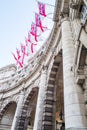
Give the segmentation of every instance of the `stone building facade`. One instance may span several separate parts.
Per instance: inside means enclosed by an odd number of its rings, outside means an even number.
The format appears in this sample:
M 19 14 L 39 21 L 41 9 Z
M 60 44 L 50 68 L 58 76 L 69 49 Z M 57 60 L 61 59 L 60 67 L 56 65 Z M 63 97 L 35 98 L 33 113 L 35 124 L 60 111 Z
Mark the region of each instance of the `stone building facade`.
M 54 25 L 52 30 L 47 40 L 41 48 L 36 54 L 33 59 L 28 61 L 28 65 L 21 69 L 17 69 L 15 65 L 9 65 L 0 69 L 0 130 L 57 130 L 61 129 L 72 130 L 87 130 L 87 72 L 87 20 L 86 22 L 87 16 L 87 0 L 56 0 L 55 3 L 54 15 L 53 17 Z

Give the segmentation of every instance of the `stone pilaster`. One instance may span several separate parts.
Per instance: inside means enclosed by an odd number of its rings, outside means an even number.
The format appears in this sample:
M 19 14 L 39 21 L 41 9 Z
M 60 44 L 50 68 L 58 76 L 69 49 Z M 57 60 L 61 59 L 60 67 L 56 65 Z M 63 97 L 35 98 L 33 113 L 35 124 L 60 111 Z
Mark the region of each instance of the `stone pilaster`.
M 70 10 L 70 14 L 69 12 L 70 16 L 70 19 L 73 20 L 78 18 L 79 14 L 79 9 L 81 5 L 81 0 L 69 0 L 70 2 L 69 6 Z
M 19 98 L 17 105 L 17 106 L 14 118 L 12 124 L 11 130 L 16 130 L 16 126 L 17 126 L 18 119 L 21 113 L 21 109 L 23 104 L 24 98 L 24 92 L 23 89 L 20 93 Z
M 45 94 L 46 89 L 47 85 L 47 68 L 48 67 L 44 66 L 42 71 L 40 80 L 39 89 L 38 97 L 37 102 L 36 112 L 35 117 L 34 126 L 34 130 L 41 130 L 42 122 L 43 113 L 44 101 L 46 95 Z
M 68 19 L 64 19 L 66 20 L 63 20 L 61 25 L 62 27 L 62 42 L 63 58 L 63 68 L 64 84 L 64 104 L 65 120 L 65 128 L 68 130 L 87 130 L 87 121 L 85 113 L 85 106 L 84 101 L 83 92 L 80 86 L 76 84 L 73 70 L 74 60 L 74 55 L 75 51 L 74 47 L 74 43 L 73 39 L 70 25 L 70 21 Z
M 84 100 L 87 105 L 87 54 L 86 56 L 84 68 L 85 80 L 83 87 L 84 87 Z

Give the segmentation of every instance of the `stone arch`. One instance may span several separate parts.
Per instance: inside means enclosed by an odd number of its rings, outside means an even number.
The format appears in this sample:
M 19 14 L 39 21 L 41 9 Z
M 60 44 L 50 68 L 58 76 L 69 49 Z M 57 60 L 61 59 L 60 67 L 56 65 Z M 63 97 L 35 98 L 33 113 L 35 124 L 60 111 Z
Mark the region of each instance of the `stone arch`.
M 31 89 L 31 90 L 25 98 L 24 101 L 24 105 L 23 103 L 21 115 L 19 118 L 19 121 L 17 125 L 17 129 L 19 130 L 20 129 L 27 129 L 27 128 L 30 123 L 31 118 L 30 115 L 31 117 L 31 112 L 35 110 L 33 109 L 36 109 L 36 105 L 38 92 L 38 87 L 35 87 Z
M 15 96 L 11 97 L 4 100 L 2 97 L 1 101 L 1 105 L 2 103 L 4 104 L 0 106 L 0 112 L 1 114 L 3 110 L 4 112 L 4 108 L 7 106 L 9 106 L 7 105 L 13 102 L 15 102 L 17 105 L 18 99 L 18 95 Z
M 6 130 L 11 128 L 12 123 L 14 116 L 17 105 L 16 102 L 12 101 L 8 103 L 3 109 L 0 114 L 0 128 L 1 128 L 4 129 L 2 128 L 6 129 Z
M 75 67 L 75 72 L 76 80 L 77 84 L 79 84 L 82 90 L 84 98 L 84 101 L 86 109 L 86 116 L 87 114 L 87 81 L 86 77 L 87 73 L 87 48 L 81 43 L 80 42 L 80 47 L 78 49 L 77 57 Z
M 62 125 L 65 126 L 64 109 L 64 93 L 63 78 L 63 68 L 62 53 L 62 49 L 59 54 L 56 56 L 55 60 L 59 63 L 58 70 L 56 76 L 56 111 L 55 114 L 56 112 L 55 116 L 56 124 L 56 129 L 60 129 L 60 128 Z
M 33 85 L 31 86 L 27 89 L 26 93 L 25 102 L 30 94 L 31 96 L 31 93 L 37 89 L 39 89 L 39 86 Z
M 78 50 L 77 60 L 76 63 L 79 70 L 82 70 L 84 68 L 85 60 L 87 52 L 87 48 L 85 48 L 85 46 L 81 44 L 80 45 L 80 46 Z
M 87 48 L 83 45 L 80 43 L 80 45 L 77 49 L 76 57 L 75 62 L 75 69 L 74 67 L 75 71 L 76 80 L 77 84 L 83 85 L 81 84 L 83 84 L 85 79 L 84 72 L 84 67 L 87 66 L 87 62 L 86 64 L 87 60 L 86 62 L 87 56 Z
M 42 129 L 56 129 L 54 128 L 55 126 L 55 120 L 58 121 L 59 121 L 59 118 L 60 114 L 64 115 L 63 104 L 64 106 L 63 99 L 63 77 L 62 72 L 63 74 L 62 69 L 63 71 L 62 67 L 63 69 L 62 64 L 62 51 L 61 49 L 57 56 L 55 56 L 53 65 L 49 76 L 48 85 L 46 91 L 46 97 L 44 101 L 43 119 L 42 120 Z M 61 110 L 61 106 L 60 106 L 62 103 L 62 112 Z M 60 101 L 60 96 L 61 98 L 61 104 Z M 63 121 L 62 119 L 61 123 L 62 125 L 62 121 Z M 58 97 L 58 101 L 57 99 Z

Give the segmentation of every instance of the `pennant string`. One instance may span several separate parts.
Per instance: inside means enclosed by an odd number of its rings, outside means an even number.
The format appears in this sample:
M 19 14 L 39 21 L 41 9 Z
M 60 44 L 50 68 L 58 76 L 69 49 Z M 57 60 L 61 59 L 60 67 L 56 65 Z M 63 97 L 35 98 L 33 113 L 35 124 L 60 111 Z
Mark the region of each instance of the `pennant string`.
M 38 44 L 35 42 L 38 42 L 39 37 L 44 31 L 51 30 L 49 29 L 43 25 L 43 22 L 41 18 L 47 18 L 52 20 L 54 18 L 52 18 L 48 16 L 54 14 L 52 13 L 51 12 L 46 14 L 46 5 L 53 7 L 55 7 L 55 5 L 52 5 L 48 3 L 44 3 L 37 0 L 36 1 L 38 4 L 39 13 L 35 13 L 35 23 L 32 22 L 31 27 L 31 29 L 28 34 L 28 37 L 25 37 L 25 44 L 27 45 L 21 44 L 21 50 L 20 50 L 16 48 L 16 55 L 17 55 L 16 57 L 14 53 L 12 53 L 12 54 L 15 60 L 16 60 L 16 64 L 20 66 L 22 68 L 24 65 L 25 59 L 27 55 L 28 57 L 30 53 L 27 51 L 30 50 L 32 54 L 33 53 L 35 52 L 35 48 L 34 47 Z M 40 28 L 40 33 L 39 31 Z M 32 39 L 33 36 L 33 41 Z
M 54 7 L 56 6 L 48 3 L 43 2 L 43 4 L 45 4 L 52 7 Z M 37 0 L 36 0 L 36 2 L 40 2 Z M 42 2 L 41 1 L 41 3 L 42 3 Z

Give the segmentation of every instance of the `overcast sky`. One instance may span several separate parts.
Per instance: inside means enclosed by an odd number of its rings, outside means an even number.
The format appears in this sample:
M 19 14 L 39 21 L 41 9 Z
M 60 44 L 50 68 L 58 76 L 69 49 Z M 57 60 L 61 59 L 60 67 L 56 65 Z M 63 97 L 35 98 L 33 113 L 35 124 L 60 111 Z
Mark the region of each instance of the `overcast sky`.
M 15 54 L 16 48 L 20 48 L 20 43 L 24 43 L 25 37 L 26 35 L 27 37 L 28 32 L 30 29 L 31 23 L 35 21 L 35 16 L 34 12 L 37 12 L 38 14 L 38 9 L 37 2 L 34 0 L 0 0 L 0 68 L 12 63 L 15 63 L 15 61 L 11 53 L 12 52 L 14 52 Z M 51 27 L 53 23 L 52 20 L 46 18 L 45 23 L 51 30 Z M 54 5 L 55 5 L 55 0 L 39 0 L 42 2 L 48 3 Z M 48 6 L 47 5 L 48 13 L 53 12 L 54 7 Z M 44 39 L 46 39 L 46 35 L 47 37 L 50 31 L 47 31 Z M 39 48 L 41 45 L 38 44 Z M 48 16 L 51 17 L 53 16 Z M 51 24 L 49 24 L 50 22 Z

